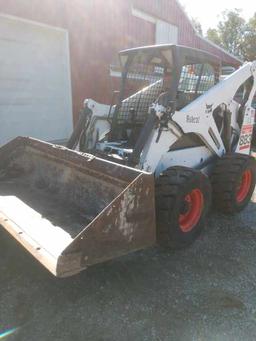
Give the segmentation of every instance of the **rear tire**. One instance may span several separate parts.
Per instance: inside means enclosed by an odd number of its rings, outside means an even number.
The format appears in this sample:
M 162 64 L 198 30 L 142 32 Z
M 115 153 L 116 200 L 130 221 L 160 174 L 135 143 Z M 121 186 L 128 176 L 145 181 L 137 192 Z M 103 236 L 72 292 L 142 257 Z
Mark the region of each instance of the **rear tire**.
M 252 147 L 256 147 L 256 127 L 254 123 L 252 136 L 251 145 Z
M 178 166 L 169 168 L 162 173 L 156 181 L 156 206 L 157 234 L 158 242 L 162 245 L 174 248 L 182 248 L 187 246 L 193 242 L 200 234 L 204 226 L 206 216 L 210 207 L 211 199 L 211 186 L 209 180 L 204 174 L 199 171 L 185 167 Z
M 253 193 L 255 186 L 256 163 L 254 158 L 248 155 L 236 154 L 226 154 L 223 158 L 218 160 L 214 169 L 211 177 L 213 192 L 213 203 L 215 208 L 226 214 L 234 214 L 244 209 L 249 202 Z

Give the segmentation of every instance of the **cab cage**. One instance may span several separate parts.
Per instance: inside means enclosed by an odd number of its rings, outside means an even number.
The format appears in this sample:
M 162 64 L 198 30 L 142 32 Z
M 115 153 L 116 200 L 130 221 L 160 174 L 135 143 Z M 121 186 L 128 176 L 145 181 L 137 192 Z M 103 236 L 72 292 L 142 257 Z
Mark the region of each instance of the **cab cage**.
M 206 91 L 219 81 L 220 59 L 216 56 L 203 51 L 182 46 L 174 45 L 158 45 L 131 49 L 122 51 L 119 54 L 122 77 L 119 99 L 111 118 L 112 123 L 111 127 L 110 140 L 121 140 L 128 141 L 126 147 L 133 149 L 140 139 L 143 131 L 143 136 L 148 136 L 148 132 L 152 130 L 152 126 L 155 120 L 151 119 L 151 124 L 144 126 L 149 116 L 149 107 L 156 101 L 160 94 L 165 93 L 165 107 L 170 106 L 172 111 L 179 110 L 184 107 L 197 97 Z M 206 65 L 212 68 L 212 74 L 208 77 Z M 166 85 L 165 75 L 170 75 L 170 78 Z M 146 137 L 139 143 L 142 147 Z M 127 131 L 130 132 L 128 137 Z M 145 128 L 147 131 L 145 135 Z M 190 71 L 194 68 L 193 72 Z
M 125 97 L 123 86 L 131 68 L 134 63 L 143 62 L 147 65 L 147 64 L 151 63 L 160 68 L 171 71 L 172 77 L 172 81 L 169 88 L 170 100 L 175 100 L 182 72 L 183 66 L 187 65 L 208 64 L 212 66 L 215 72 L 215 83 L 219 80 L 221 61 L 217 56 L 204 51 L 179 45 L 161 45 L 144 47 L 125 50 L 120 52 L 119 56 L 122 74 L 122 83 L 119 101 L 122 101 Z

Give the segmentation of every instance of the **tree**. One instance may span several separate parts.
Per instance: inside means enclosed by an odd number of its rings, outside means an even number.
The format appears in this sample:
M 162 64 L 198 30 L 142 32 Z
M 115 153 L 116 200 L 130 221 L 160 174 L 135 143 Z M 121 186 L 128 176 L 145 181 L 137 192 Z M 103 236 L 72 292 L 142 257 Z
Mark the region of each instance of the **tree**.
M 254 15 L 249 21 L 246 26 L 245 35 L 244 33 L 243 52 L 244 58 L 249 61 L 252 60 L 256 60 L 256 12 Z
M 207 30 L 207 39 L 208 39 L 214 43 L 220 46 L 222 45 L 220 35 L 219 37 L 219 33 L 217 29 L 211 29 L 211 28 Z
M 223 48 L 232 54 L 238 57 L 243 60 L 251 61 L 252 60 L 256 60 L 256 12 L 253 16 L 247 23 L 244 18 L 242 18 L 240 9 L 234 9 L 232 10 L 227 10 L 222 13 L 222 20 L 218 24 L 217 28 L 212 28 L 208 29 L 206 37 L 211 41 L 217 45 Z M 198 22 L 193 19 L 193 23 Z
M 240 16 L 241 10 L 237 9 L 233 9 L 235 10 L 227 11 L 223 12 L 223 20 L 218 24 L 218 28 L 220 33 L 221 40 L 224 48 L 234 55 L 235 55 L 241 58 L 243 57 L 243 43 L 244 35 L 246 27 L 246 23 L 244 19 Z
M 209 29 L 207 32 L 207 38 L 211 40 L 225 49 L 232 54 L 238 57 L 243 58 L 243 47 L 244 37 L 246 29 L 246 23 L 244 19 L 240 16 L 241 10 L 239 9 L 235 9 L 233 10 L 227 10 L 222 13 L 222 19 L 219 23 L 216 29 Z

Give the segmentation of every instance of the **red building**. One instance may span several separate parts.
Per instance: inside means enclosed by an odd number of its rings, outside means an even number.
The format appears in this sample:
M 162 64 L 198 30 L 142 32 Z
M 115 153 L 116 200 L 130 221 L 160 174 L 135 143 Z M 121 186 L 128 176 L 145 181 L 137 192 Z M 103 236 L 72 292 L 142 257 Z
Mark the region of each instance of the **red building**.
M 224 64 L 238 67 L 241 61 L 203 38 L 196 33 L 191 23 L 178 1 L 174 0 L 56 0 L 33 0 L 29 1 L 19 0 L 0 0 L 0 14 L 24 19 L 53 27 L 61 28 L 67 31 L 69 46 L 71 73 L 72 101 L 74 115 L 76 116 L 85 98 L 92 98 L 100 102 L 111 102 L 113 77 L 117 76 L 114 70 L 117 63 L 117 51 L 132 47 L 162 43 L 175 43 L 203 49 L 219 56 Z M 112 71 L 109 65 L 113 66 Z

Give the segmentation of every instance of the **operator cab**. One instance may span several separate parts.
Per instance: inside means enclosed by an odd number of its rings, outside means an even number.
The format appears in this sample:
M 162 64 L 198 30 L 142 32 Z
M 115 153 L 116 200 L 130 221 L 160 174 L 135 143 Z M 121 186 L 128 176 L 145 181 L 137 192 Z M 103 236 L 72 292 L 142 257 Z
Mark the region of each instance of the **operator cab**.
M 187 105 L 197 97 L 204 93 L 219 81 L 220 65 L 220 61 L 217 57 L 205 52 L 181 46 L 170 45 L 155 46 L 131 49 L 120 52 L 120 61 L 122 73 L 122 83 L 119 100 L 112 117 L 112 127 L 110 136 L 114 140 L 126 140 L 128 148 L 134 147 L 139 134 L 147 119 L 150 113 L 150 109 L 153 103 L 157 103 L 165 108 L 172 107 L 172 111 L 180 110 Z
M 136 148 L 139 153 L 140 147 L 137 145 L 144 143 L 150 126 L 158 124 L 162 117 L 168 113 L 170 120 L 172 113 L 183 108 L 196 98 L 204 93 L 219 81 L 220 67 L 220 62 L 219 58 L 206 52 L 182 46 L 172 45 L 160 45 L 130 49 L 120 52 L 119 56 L 122 76 L 120 92 L 117 105 L 114 106 L 109 116 L 109 120 L 111 124 L 111 129 L 101 145 L 98 144 L 100 150 L 111 155 L 118 154 L 122 159 L 129 158 Z M 156 111 L 161 112 L 158 116 Z M 152 121 L 148 124 L 148 120 Z

